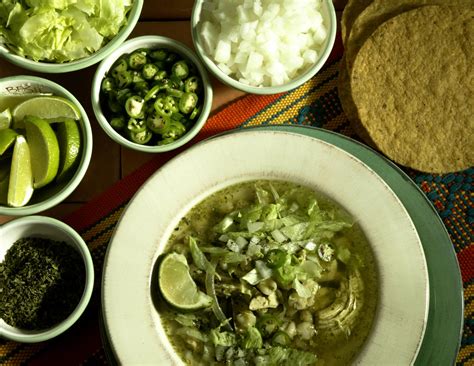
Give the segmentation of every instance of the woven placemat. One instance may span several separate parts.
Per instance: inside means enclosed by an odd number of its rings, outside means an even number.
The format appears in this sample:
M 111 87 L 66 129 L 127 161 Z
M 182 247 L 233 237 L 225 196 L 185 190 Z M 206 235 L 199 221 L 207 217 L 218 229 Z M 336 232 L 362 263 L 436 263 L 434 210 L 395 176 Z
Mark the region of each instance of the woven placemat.
M 93 256 L 96 275 L 95 289 L 90 304 L 81 319 L 67 332 L 51 341 L 31 345 L 12 342 L 0 341 L 0 364 L 5 365 L 27 364 L 32 365 L 89 365 L 106 364 L 106 358 L 99 331 L 99 317 L 102 267 L 107 246 L 117 222 L 130 198 L 153 172 L 178 153 L 179 151 L 158 155 L 139 169 L 119 182 L 94 200 L 63 220 L 78 230 L 88 244 Z M 326 66 L 312 79 L 299 88 L 287 93 L 269 96 L 249 95 L 235 102 L 212 117 L 194 141 L 195 142 L 230 129 L 259 125 L 282 124 L 315 126 L 334 131 L 356 139 L 357 138 L 342 110 L 337 93 L 337 79 L 342 49 L 339 38 Z M 457 359 L 457 365 L 474 365 L 474 336 L 473 332 L 474 294 L 474 259 L 473 228 L 474 210 L 472 186 L 474 175 L 474 168 L 465 171 L 444 175 L 422 174 L 418 172 L 404 169 L 423 191 L 436 208 L 448 230 L 459 260 L 464 285 L 465 309 L 465 323 L 461 349 Z

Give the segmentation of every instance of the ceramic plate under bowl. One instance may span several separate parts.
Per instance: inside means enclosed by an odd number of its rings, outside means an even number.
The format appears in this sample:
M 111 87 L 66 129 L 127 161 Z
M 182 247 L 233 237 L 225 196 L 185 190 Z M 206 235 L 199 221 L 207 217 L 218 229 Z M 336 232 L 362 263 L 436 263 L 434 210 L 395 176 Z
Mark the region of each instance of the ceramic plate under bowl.
M 357 220 L 372 246 L 380 272 L 380 299 L 374 327 L 365 346 L 355 361 L 361 364 L 410 364 L 416 359 L 423 337 L 427 321 L 429 298 L 428 274 L 422 246 L 412 221 L 404 207 L 393 192 L 375 172 L 355 157 L 333 145 L 310 137 L 280 131 L 255 130 L 211 139 L 197 145 L 173 159 L 151 177 L 136 194 L 123 214 L 112 239 L 104 265 L 102 303 L 106 332 L 118 363 L 143 364 L 180 364 L 180 360 L 174 351 L 162 328 L 159 315 L 154 306 L 151 295 L 151 278 L 155 261 L 164 248 L 169 236 L 181 217 L 193 206 L 209 195 L 227 186 L 240 182 L 258 179 L 278 179 L 296 182 L 313 188 L 339 203 Z

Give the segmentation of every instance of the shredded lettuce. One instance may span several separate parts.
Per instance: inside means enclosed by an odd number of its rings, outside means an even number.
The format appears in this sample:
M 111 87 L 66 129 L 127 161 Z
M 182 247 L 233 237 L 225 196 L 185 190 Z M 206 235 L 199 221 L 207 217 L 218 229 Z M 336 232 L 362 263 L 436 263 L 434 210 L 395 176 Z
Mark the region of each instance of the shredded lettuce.
M 130 0 L 112 0 L 104 1 L 82 0 L 2 0 L 0 7 L 0 43 L 3 44 L 13 52 L 21 56 L 29 58 L 35 61 L 44 61 L 62 63 L 84 58 L 97 51 L 116 35 L 127 22 L 127 16 L 131 6 Z

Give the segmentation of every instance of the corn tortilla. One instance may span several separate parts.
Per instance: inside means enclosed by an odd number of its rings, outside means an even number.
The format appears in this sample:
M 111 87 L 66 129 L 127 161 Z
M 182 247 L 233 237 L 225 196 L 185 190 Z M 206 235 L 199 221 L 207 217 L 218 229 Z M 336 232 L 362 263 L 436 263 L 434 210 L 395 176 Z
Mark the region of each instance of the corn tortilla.
M 382 24 L 367 40 L 358 53 L 354 62 L 351 78 L 352 95 L 361 123 L 381 151 L 398 163 L 422 171 L 434 173 L 445 173 L 464 169 L 474 165 L 473 147 L 474 143 L 474 47 L 474 10 L 469 8 L 438 6 L 425 6 L 401 14 Z
M 347 4 L 344 9 L 341 19 L 341 30 L 342 40 L 345 45 L 347 40 L 353 24 L 356 19 L 359 15 L 373 0 L 349 0 Z
M 474 7 L 474 0 L 384 0 L 373 0 L 357 17 L 353 23 L 345 43 L 346 61 L 349 73 L 351 73 L 353 63 L 357 53 L 367 39 L 381 24 L 395 16 L 407 11 L 413 10 L 422 6 L 431 5 L 469 6 Z

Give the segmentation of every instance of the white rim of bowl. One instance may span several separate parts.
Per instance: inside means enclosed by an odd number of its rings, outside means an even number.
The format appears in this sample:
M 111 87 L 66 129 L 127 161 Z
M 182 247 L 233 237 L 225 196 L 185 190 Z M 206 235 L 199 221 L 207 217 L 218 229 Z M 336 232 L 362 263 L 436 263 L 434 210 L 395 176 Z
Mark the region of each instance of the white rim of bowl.
M 65 63 L 55 63 L 39 62 L 11 53 L 4 45 L 0 45 L 0 55 L 12 63 L 20 67 L 38 72 L 51 73 L 63 73 L 75 71 L 86 68 L 97 63 L 106 57 L 131 34 L 137 23 L 140 17 L 144 2 L 144 0 L 134 0 L 134 4 L 130 12 L 128 19 L 128 23 L 103 47 L 91 55 L 81 59 Z
M 323 52 L 320 56 L 317 62 L 298 77 L 288 83 L 278 86 L 257 87 L 244 84 L 229 76 L 222 72 L 207 54 L 201 45 L 200 37 L 197 31 L 197 25 L 202 6 L 203 0 L 197 0 L 193 6 L 191 18 L 191 31 L 193 43 L 199 57 L 216 78 L 225 84 L 234 88 L 248 93 L 265 95 L 282 93 L 294 89 L 303 84 L 314 76 L 325 64 L 334 46 L 337 30 L 337 20 L 334 6 L 332 0 L 324 0 L 328 8 L 329 16 L 329 32 L 326 46 Z
M 12 228 L 29 224 L 45 224 L 62 231 L 67 234 L 71 240 L 75 242 L 74 248 L 78 250 L 85 267 L 85 280 L 83 293 L 79 302 L 70 315 L 66 319 L 43 332 L 39 331 L 35 334 L 14 334 L 5 330 L 0 328 L 0 336 L 17 342 L 30 343 L 35 343 L 45 341 L 55 337 L 69 329 L 79 318 L 83 313 L 89 302 L 93 291 L 94 279 L 94 269 L 92 257 L 88 248 L 85 242 L 82 238 L 73 228 L 59 220 L 50 217 L 42 216 L 29 216 L 17 219 L 0 226 L 0 232 Z
M 37 203 L 20 207 L 10 207 L 0 205 L 0 214 L 15 216 L 28 215 L 35 214 L 53 207 L 64 200 L 75 190 L 82 180 L 89 166 L 92 154 L 93 142 L 93 137 L 90 122 L 86 112 L 82 105 L 73 94 L 62 86 L 54 82 L 44 78 L 33 76 L 28 76 L 23 75 L 12 77 L 0 78 L 0 83 L 11 81 L 16 82 L 22 81 L 40 84 L 54 91 L 58 91 L 62 94 L 69 100 L 76 105 L 80 112 L 82 121 L 81 127 L 82 136 L 87 143 L 82 146 L 83 151 L 80 162 L 75 173 L 70 179 L 69 183 L 61 190 L 45 200 Z
M 211 110 L 212 105 L 213 93 L 211 83 L 205 67 L 200 60 L 189 47 L 178 41 L 167 37 L 150 35 L 133 38 L 125 42 L 100 63 L 95 73 L 93 78 L 91 95 L 93 111 L 99 123 L 108 136 L 121 145 L 131 149 L 149 153 L 157 153 L 166 152 L 181 147 L 195 137 L 204 125 L 207 120 Z M 100 92 L 102 80 L 113 64 L 124 52 L 124 50 L 130 47 L 130 51 L 137 49 L 144 44 L 148 44 L 153 42 L 158 47 L 169 48 L 180 54 L 194 63 L 198 70 L 203 81 L 204 95 L 204 101 L 202 110 L 198 119 L 190 130 L 177 140 L 169 144 L 158 146 L 141 145 L 128 140 L 113 129 L 102 111 L 100 103 Z

